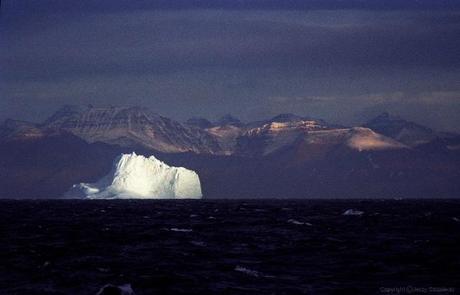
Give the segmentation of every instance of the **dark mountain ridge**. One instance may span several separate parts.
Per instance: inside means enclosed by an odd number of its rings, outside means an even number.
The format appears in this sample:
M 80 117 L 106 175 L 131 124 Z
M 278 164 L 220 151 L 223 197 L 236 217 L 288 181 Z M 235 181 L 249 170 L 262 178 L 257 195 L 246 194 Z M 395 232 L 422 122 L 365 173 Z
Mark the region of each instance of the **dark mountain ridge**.
M 366 123 L 364 126 L 384 135 L 395 139 L 407 145 L 413 146 L 427 143 L 442 135 L 429 128 L 410 121 L 405 120 L 398 116 L 393 116 L 386 112 L 385 112 Z
M 398 141 L 399 132 L 386 132 L 387 136 L 365 127 L 342 127 L 320 120 L 285 114 L 260 122 L 231 124 L 227 121 L 220 125 L 198 127 L 183 124 L 141 108 L 102 108 L 65 106 L 43 123 L 37 124 L 7 119 L 0 127 L 0 197 L 19 198 L 58 198 L 73 184 L 81 182 L 93 182 L 108 172 L 115 157 L 121 153 L 135 152 L 146 155 L 154 154 L 158 158 L 172 165 L 185 167 L 197 171 L 200 177 L 205 198 L 335 198 L 458 197 L 460 192 L 460 137 L 435 137 L 431 141 L 413 146 Z M 395 125 L 394 121 L 381 116 L 366 126 Z M 397 119 L 398 124 L 406 125 L 405 121 Z

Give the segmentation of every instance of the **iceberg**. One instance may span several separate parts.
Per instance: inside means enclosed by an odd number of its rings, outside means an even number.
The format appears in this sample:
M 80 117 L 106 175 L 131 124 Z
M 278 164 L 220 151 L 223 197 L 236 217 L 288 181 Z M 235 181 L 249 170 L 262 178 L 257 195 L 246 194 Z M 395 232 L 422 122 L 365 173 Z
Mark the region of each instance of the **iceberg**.
M 129 199 L 133 198 L 144 199 L 198 199 L 202 198 L 202 192 L 199 177 L 196 172 L 182 167 L 172 167 L 152 156 L 148 158 L 133 152 L 132 154 L 122 154 L 115 160 L 111 172 L 95 183 L 82 183 L 73 185 L 71 189 L 67 192 L 65 196 L 71 198 L 106 199 Z

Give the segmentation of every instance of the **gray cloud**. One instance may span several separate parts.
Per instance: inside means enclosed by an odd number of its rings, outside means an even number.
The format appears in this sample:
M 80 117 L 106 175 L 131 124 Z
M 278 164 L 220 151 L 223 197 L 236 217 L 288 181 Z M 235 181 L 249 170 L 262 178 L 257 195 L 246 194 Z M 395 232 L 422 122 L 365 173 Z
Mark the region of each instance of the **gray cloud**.
M 1 118 L 13 115 L 38 121 L 63 103 L 124 104 L 146 105 L 161 113 L 181 119 L 197 115 L 214 117 L 229 111 L 246 119 L 256 119 L 280 112 L 299 112 L 345 123 L 354 122 L 377 110 L 390 109 L 423 122 L 435 104 L 442 113 L 460 109 L 455 95 L 440 94 L 459 92 L 460 42 L 460 14 L 455 10 L 430 11 L 409 9 L 333 10 L 285 9 L 260 9 L 263 4 L 259 3 L 250 9 L 238 10 L 230 9 L 154 9 L 124 8 L 122 4 L 108 11 L 96 6 L 71 7 L 72 12 L 54 7 L 44 11 L 45 17 L 17 23 L 9 18 L 1 30 L 0 60 Z M 426 123 L 445 129 L 457 129 L 457 121 L 448 116 L 440 116 Z M 278 104 L 272 100 L 276 98 L 290 98 Z M 442 103 L 435 99 L 443 96 Z
M 421 25 L 416 15 L 389 13 L 385 18 L 370 20 L 375 13 L 356 12 L 352 13 L 332 12 L 262 12 L 183 11 L 177 12 L 138 12 L 126 14 L 95 15 L 61 24 L 22 38 L 11 36 L 0 61 L 11 69 L 5 78 L 52 79 L 85 75 L 118 75 L 147 73 L 151 74 L 205 67 L 250 69 L 270 67 L 284 69 L 343 67 L 410 66 L 459 67 L 460 58 L 456 51 L 460 46 L 460 26 Z

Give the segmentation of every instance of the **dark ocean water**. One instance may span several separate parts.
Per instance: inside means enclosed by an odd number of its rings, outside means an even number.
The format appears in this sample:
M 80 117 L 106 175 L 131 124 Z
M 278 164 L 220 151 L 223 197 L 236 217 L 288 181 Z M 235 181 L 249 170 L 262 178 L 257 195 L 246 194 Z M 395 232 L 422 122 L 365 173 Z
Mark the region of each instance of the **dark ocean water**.
M 460 294 L 460 201 L 448 200 L 352 200 L 324 200 L 152 201 L 130 200 L 108 201 L 76 201 L 72 200 L 20 201 L 0 200 L 0 294 L 95 294 L 106 284 L 130 284 L 136 294 L 418 294 Z M 343 216 L 342 212 L 352 208 L 365 212 L 360 216 Z

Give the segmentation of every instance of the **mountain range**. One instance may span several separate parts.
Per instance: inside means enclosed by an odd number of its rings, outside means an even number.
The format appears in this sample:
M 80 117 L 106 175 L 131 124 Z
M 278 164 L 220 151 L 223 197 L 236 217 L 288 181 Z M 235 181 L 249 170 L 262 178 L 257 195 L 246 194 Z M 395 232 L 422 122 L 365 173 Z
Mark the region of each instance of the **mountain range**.
M 158 158 L 175 166 L 182 166 L 197 171 L 201 179 L 204 198 L 320 198 L 457 197 L 460 192 L 460 135 L 435 131 L 427 127 L 384 113 L 360 126 L 341 126 L 318 119 L 288 114 L 282 114 L 266 120 L 244 123 L 229 114 L 214 122 L 201 118 L 192 118 L 182 123 L 160 115 L 141 107 L 114 107 L 98 108 L 91 106 L 64 106 L 42 123 L 34 123 L 9 119 L 0 126 L 0 197 L 17 198 L 58 198 L 74 183 L 92 182 L 104 175 L 110 170 L 113 159 L 121 152 L 135 152 L 146 155 L 154 154 Z

